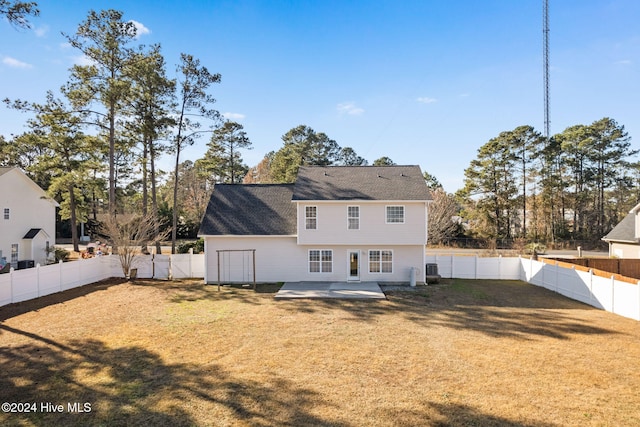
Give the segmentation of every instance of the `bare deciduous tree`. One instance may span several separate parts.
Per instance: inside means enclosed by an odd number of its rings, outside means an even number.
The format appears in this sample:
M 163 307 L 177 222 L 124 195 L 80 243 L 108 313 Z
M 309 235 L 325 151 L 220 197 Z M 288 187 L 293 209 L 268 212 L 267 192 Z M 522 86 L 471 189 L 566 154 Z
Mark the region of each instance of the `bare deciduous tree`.
M 455 236 L 459 232 L 460 225 L 456 218 L 458 214 L 458 206 L 453 196 L 445 192 L 442 188 L 432 190 L 433 201 L 429 204 L 428 217 L 428 238 L 430 244 L 438 244 L 443 243 L 448 239 Z
M 131 270 L 138 256 L 142 255 L 142 247 L 144 247 L 150 242 L 157 242 L 166 239 L 172 230 L 168 229 L 158 234 L 159 227 L 158 220 L 155 215 L 152 213 L 142 216 L 135 216 L 127 221 L 121 219 L 117 220 L 111 217 L 103 224 L 103 233 L 106 235 L 117 254 L 121 264 L 123 273 L 128 280 L 131 276 Z

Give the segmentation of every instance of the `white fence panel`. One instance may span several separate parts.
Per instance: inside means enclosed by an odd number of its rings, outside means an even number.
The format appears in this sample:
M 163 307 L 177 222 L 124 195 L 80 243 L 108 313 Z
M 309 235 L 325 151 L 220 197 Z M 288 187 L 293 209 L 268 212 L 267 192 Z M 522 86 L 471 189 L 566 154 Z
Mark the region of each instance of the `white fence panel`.
M 12 282 L 11 277 L 12 273 L 4 273 L 0 275 L 0 306 L 12 303 L 12 285 L 11 287 Z
M 19 302 L 33 299 L 38 297 L 38 277 L 36 268 L 29 268 L 31 269 L 16 270 L 11 273 L 13 285 L 13 302 Z
M 524 278 L 524 280 L 530 283 L 538 286 L 542 286 L 544 281 L 544 270 L 545 264 L 542 262 L 529 259 L 521 258 L 521 261 L 524 267 L 523 269 L 526 275 Z
M 170 274 L 170 270 L 171 256 L 167 255 L 155 255 L 154 260 L 155 269 L 154 278 L 158 279 L 162 279 L 164 280 L 168 279 Z
M 612 285 L 612 281 L 610 278 L 606 278 L 594 275 L 592 275 L 592 305 L 598 308 L 600 308 L 608 311 L 612 311 L 613 306 Z
M 593 274 L 591 271 L 587 271 L 575 270 L 577 276 L 579 281 L 584 285 L 585 291 L 588 295 L 586 298 L 581 296 L 577 295 L 577 300 L 585 303 L 590 305 L 594 305 L 594 300 L 592 288 L 593 278 Z
M 474 278 L 479 279 L 485 279 L 500 278 L 501 274 L 501 258 L 485 258 L 475 257 L 475 273 L 476 273 Z
M 591 293 L 587 282 L 585 283 L 574 268 L 566 268 L 555 265 L 554 268 L 556 277 L 555 280 L 556 292 L 568 297 L 579 301 L 588 303 L 591 298 Z
M 192 277 L 191 258 L 192 254 L 177 254 L 171 256 L 171 274 L 174 279 L 179 279 L 188 278 Z
M 63 263 L 60 267 L 61 281 L 62 285 L 60 290 L 67 290 L 82 285 L 82 279 L 80 275 L 80 262 L 84 262 L 87 260 L 77 260 L 79 261 Z
M 109 256 L 101 256 L 83 260 L 77 264 L 80 270 L 80 286 L 100 281 L 112 276 L 109 268 L 105 268 L 105 263 L 108 264 L 111 262 L 111 258 L 116 258 Z
M 454 257 L 452 260 L 452 271 L 453 277 L 460 278 L 475 279 L 477 276 L 476 268 L 477 262 L 477 257 L 466 257 L 463 256 L 459 257 Z
M 37 270 L 39 286 L 39 296 L 43 296 L 58 292 L 61 290 L 60 273 L 60 269 L 59 265 L 55 265 L 47 266 L 42 267 L 38 265 L 36 268 Z
M 205 254 L 195 254 L 191 256 L 191 278 L 204 278 L 205 268 Z
M 619 281 L 614 281 L 613 302 L 613 312 L 620 315 L 640 320 L 640 285 Z
M 153 278 L 154 274 L 154 264 L 153 255 L 139 255 L 134 258 L 131 265 L 131 269 L 137 269 L 137 278 L 142 278 L 146 279 Z

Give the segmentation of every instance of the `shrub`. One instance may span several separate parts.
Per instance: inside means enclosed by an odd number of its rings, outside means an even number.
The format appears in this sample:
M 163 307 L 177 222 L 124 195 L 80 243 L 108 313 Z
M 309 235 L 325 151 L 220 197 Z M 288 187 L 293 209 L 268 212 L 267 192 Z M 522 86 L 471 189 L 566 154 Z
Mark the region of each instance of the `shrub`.
M 180 254 L 188 253 L 189 249 L 193 249 L 193 253 L 196 254 L 204 252 L 204 241 L 201 237 L 200 239 L 193 241 L 182 242 L 182 243 L 178 245 L 176 249 L 177 253 L 182 253 Z

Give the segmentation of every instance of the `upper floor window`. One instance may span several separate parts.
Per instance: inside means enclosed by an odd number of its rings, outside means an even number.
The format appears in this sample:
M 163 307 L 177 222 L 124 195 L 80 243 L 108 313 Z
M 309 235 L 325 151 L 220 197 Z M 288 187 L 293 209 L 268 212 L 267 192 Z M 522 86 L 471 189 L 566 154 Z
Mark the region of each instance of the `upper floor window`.
M 359 223 L 360 215 L 359 206 L 348 206 L 348 229 L 351 230 L 358 230 L 359 228 Z
M 313 230 L 317 229 L 317 207 L 315 206 L 306 206 L 305 209 L 305 228 L 308 230 Z
M 404 210 L 404 206 L 386 206 L 386 223 L 404 223 L 405 221 Z
M 9 220 L 10 218 L 10 208 L 4 208 L 4 218 L 5 220 Z

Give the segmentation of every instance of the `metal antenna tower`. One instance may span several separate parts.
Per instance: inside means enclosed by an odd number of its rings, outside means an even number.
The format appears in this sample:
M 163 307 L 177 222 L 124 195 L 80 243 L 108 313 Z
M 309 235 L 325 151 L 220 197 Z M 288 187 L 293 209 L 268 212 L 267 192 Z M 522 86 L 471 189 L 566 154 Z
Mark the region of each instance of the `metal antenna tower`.
M 544 136 L 548 142 L 550 135 L 549 103 L 549 12 L 548 8 L 549 4 L 549 0 L 543 0 L 543 51 L 544 73 Z

